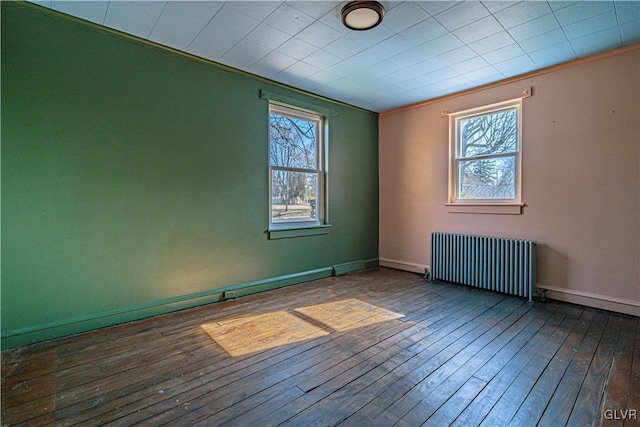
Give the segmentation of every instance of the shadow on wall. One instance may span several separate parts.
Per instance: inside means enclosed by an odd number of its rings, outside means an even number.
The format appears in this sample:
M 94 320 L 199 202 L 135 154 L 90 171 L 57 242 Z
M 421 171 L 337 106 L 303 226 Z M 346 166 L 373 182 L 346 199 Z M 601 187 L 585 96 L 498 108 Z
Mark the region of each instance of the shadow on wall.
M 564 288 L 568 282 L 568 272 L 569 258 L 562 253 L 551 247 L 538 242 L 536 247 L 537 267 L 537 281 L 538 288 L 549 286 Z

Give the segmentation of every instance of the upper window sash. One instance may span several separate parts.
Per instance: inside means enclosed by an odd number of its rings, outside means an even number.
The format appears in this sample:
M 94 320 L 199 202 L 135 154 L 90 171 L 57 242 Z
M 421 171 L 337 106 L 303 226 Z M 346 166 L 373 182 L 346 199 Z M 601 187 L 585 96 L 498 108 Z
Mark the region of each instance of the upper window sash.
M 295 166 L 278 164 L 274 164 L 273 159 L 270 155 L 270 166 L 273 168 L 285 168 L 289 170 L 306 171 L 318 171 L 322 169 L 322 156 L 323 126 L 323 120 L 321 116 L 294 109 L 289 107 L 285 107 L 275 104 L 270 104 L 269 111 L 269 115 L 276 114 L 285 117 L 303 120 L 310 123 L 314 123 L 315 135 L 314 161 L 312 165 L 307 164 L 307 168 L 305 165 L 300 166 L 300 162 Z M 270 142 L 270 150 L 271 148 L 271 140 Z

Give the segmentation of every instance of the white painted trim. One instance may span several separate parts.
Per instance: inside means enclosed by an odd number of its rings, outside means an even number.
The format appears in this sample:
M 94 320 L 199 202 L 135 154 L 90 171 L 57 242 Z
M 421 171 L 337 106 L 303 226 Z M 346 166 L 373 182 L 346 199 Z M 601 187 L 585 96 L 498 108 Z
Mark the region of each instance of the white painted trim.
M 523 141 L 522 128 L 522 110 L 523 106 L 522 97 L 515 98 L 488 105 L 480 106 L 447 114 L 449 119 L 449 163 L 448 186 L 448 211 L 452 213 L 480 213 L 521 214 L 522 162 Z M 463 119 L 494 114 L 514 109 L 516 117 L 517 151 L 505 153 L 497 153 L 464 157 L 460 154 L 462 146 L 459 121 Z M 477 201 L 459 198 L 460 171 L 459 166 L 462 161 L 499 158 L 514 157 L 514 197 L 510 199 L 477 199 Z M 531 88 L 522 91 L 528 97 L 531 93 Z M 495 205 L 503 205 L 503 208 L 496 208 Z M 476 208 L 469 208 L 470 205 L 476 205 Z
M 542 284 L 537 284 L 537 290 L 544 288 L 548 291 L 546 296 L 551 299 L 592 307 L 640 317 L 640 301 L 636 301 L 627 299 L 623 299 L 604 295 L 549 286 Z
M 407 271 L 421 274 L 425 274 L 429 270 L 429 266 L 421 264 L 412 263 L 404 261 L 391 259 L 379 258 L 379 264 L 380 266 L 392 268 Z
M 447 203 L 447 212 L 451 213 L 476 214 L 501 214 L 520 215 L 522 212 L 523 203 L 507 204 L 498 204 L 480 203 L 476 204 L 466 203 L 468 204 L 460 203 Z

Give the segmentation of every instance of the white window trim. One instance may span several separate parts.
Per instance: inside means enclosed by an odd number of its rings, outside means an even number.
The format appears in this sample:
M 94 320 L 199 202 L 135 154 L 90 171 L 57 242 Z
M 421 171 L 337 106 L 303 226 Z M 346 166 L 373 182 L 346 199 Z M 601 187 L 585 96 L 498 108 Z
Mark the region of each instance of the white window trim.
M 316 122 L 318 131 L 316 145 L 316 169 L 295 168 L 272 166 L 269 159 L 269 226 L 268 231 L 270 239 L 295 237 L 311 235 L 326 234 L 329 226 L 326 222 L 326 157 L 326 137 L 327 117 L 320 113 L 291 105 L 281 102 L 270 100 L 269 105 L 269 115 L 273 112 L 287 116 L 290 116 Z M 316 220 L 296 220 L 273 222 L 272 213 L 272 170 L 289 170 L 308 173 L 317 173 Z M 268 149 L 271 145 L 269 140 Z
M 523 148 L 522 139 L 522 98 L 514 99 L 497 103 L 447 114 L 449 118 L 449 164 L 448 197 L 447 210 L 451 213 L 473 213 L 496 214 L 520 214 L 523 206 L 522 199 L 522 152 Z M 461 199 L 457 198 L 458 189 L 459 169 L 458 165 L 461 160 L 458 156 L 458 120 L 465 117 L 486 114 L 515 107 L 517 116 L 517 127 L 518 149 L 515 155 L 515 181 L 514 198 L 504 199 Z

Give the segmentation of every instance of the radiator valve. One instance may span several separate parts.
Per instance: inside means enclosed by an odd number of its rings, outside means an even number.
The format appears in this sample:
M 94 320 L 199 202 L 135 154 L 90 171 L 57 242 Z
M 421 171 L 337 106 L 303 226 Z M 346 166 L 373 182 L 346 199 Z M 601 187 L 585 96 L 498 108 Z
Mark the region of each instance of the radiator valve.
M 543 288 L 541 288 L 540 291 L 540 301 L 542 302 L 546 302 L 546 292 L 547 290 Z

